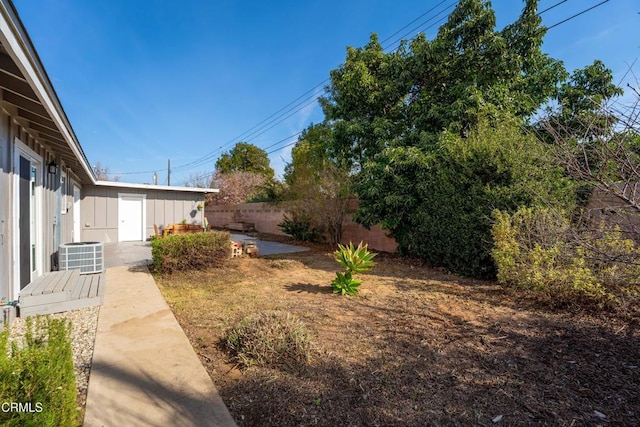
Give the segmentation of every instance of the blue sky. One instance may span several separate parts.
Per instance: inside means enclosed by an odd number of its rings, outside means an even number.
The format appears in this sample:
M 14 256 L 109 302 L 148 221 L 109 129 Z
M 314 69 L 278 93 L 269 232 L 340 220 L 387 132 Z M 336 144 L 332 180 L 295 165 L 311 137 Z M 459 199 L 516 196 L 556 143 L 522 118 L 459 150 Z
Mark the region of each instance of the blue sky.
M 363 46 L 374 31 L 382 41 L 441 1 L 385 0 L 237 2 L 229 0 L 210 1 L 114 0 L 103 2 L 80 0 L 13 0 L 91 164 L 99 162 L 128 182 L 151 183 L 154 171 L 158 172 L 160 185 L 167 183 L 167 159 L 172 159 L 171 185 L 181 185 L 197 173 L 210 173 L 219 154 L 230 149 L 236 141 L 245 140 L 270 151 L 271 163 L 279 176 L 290 157 L 290 147 L 282 147 L 296 138 L 285 139 L 323 118 L 317 102 L 302 102 L 298 111 L 266 130 L 267 121 L 250 132 L 246 132 L 329 77 L 329 71 L 344 62 L 346 46 Z M 612 69 L 617 83 L 640 54 L 640 4 L 635 0 L 613 0 L 548 32 L 543 49 L 554 58 L 563 60 L 569 71 L 600 59 Z M 602 0 L 567 0 L 541 16 L 548 27 Z M 494 0 L 499 29 L 516 19 L 524 3 L 514 0 Z M 453 2 L 449 0 L 390 40 L 396 40 Z M 540 11 L 560 1 L 540 0 Z M 323 92 L 320 87 L 296 103 Z M 437 32 L 437 26 L 425 31 L 430 39 Z M 640 78 L 640 60 L 634 69 Z M 633 75 L 627 74 L 626 79 L 635 83 Z

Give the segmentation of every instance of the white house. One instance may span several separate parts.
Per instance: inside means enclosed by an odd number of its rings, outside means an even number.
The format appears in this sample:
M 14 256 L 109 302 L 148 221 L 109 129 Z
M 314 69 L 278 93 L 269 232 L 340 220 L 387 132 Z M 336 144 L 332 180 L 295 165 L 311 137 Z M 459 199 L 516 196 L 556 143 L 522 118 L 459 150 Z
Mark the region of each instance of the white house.
M 204 194 L 215 190 L 145 185 L 98 181 L 65 113 L 63 107 L 11 0 L 0 0 L 0 302 L 4 304 L 18 299 L 22 290 L 44 274 L 58 268 L 58 246 L 63 243 L 85 241 L 112 242 L 131 240 L 144 240 L 154 233 L 154 226 L 186 221 L 197 222 L 204 218 L 197 208 L 204 200 Z

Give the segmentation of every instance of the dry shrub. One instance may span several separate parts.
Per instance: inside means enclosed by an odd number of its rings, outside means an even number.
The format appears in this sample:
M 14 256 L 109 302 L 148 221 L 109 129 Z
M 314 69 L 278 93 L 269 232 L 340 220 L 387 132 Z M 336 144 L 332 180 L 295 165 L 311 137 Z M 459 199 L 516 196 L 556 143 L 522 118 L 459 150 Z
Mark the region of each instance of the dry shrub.
M 209 232 L 168 236 L 160 239 L 152 240 L 152 250 L 153 266 L 155 270 L 161 273 L 171 273 L 175 271 L 196 270 L 203 270 L 213 267 L 221 267 L 231 254 L 231 241 L 229 232 L 220 232 L 213 231 Z
M 261 312 L 244 318 L 239 324 L 228 332 L 226 342 L 227 346 L 234 354 L 240 364 L 246 367 L 255 366 L 279 366 L 291 368 L 304 364 L 310 360 L 312 346 L 309 332 L 301 320 L 289 312 L 273 310 Z
M 596 228 L 580 227 L 570 224 L 568 220 L 556 212 L 546 209 L 521 208 L 512 215 L 498 211 L 494 212 L 495 223 L 493 227 L 494 248 L 492 253 L 498 269 L 498 281 L 502 284 L 549 294 L 569 304 L 581 305 L 594 303 L 602 308 L 626 308 L 630 305 L 637 305 L 640 299 L 640 247 L 632 240 L 624 237 L 618 226 L 607 225 L 603 222 Z

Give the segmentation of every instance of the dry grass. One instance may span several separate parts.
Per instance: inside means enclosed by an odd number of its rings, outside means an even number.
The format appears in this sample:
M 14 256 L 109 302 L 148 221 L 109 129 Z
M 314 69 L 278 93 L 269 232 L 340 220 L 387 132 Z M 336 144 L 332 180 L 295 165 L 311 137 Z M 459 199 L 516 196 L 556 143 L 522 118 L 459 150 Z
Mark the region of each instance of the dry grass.
M 376 257 L 378 264 L 372 273 L 364 275 L 359 297 L 332 295 L 330 283 L 337 269 L 330 252 L 314 251 L 266 259 L 236 259 L 222 269 L 157 278 L 160 287 L 239 425 L 491 425 L 502 416 L 496 425 L 640 425 L 640 336 L 636 321 L 550 311 L 517 300 L 492 283 L 460 278 L 389 257 Z M 240 371 L 223 344 L 227 331 L 247 316 L 270 310 L 288 311 L 301 319 L 308 328 L 319 354 L 298 370 L 263 367 L 254 367 Z

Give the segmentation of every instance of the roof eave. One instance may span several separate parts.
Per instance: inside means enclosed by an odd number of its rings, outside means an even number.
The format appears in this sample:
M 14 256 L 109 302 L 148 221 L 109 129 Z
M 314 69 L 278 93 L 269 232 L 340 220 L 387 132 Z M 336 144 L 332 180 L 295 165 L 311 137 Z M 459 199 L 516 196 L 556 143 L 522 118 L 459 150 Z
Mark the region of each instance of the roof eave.
M 96 181 L 94 185 L 102 187 L 114 187 L 126 189 L 132 189 L 155 190 L 164 191 L 185 192 L 189 192 L 205 194 L 212 193 L 218 193 L 220 189 L 207 188 L 185 187 L 180 187 L 160 185 L 130 183 L 115 181 Z
M 11 0 L 0 0 L 0 39 L 6 50 L 10 50 L 14 60 L 38 96 L 43 106 L 59 129 L 71 151 L 78 160 L 85 174 L 94 184 L 98 181 L 73 130 L 60 101 L 30 38 Z

